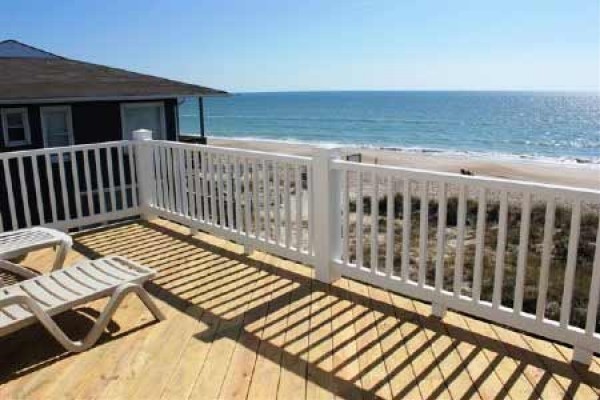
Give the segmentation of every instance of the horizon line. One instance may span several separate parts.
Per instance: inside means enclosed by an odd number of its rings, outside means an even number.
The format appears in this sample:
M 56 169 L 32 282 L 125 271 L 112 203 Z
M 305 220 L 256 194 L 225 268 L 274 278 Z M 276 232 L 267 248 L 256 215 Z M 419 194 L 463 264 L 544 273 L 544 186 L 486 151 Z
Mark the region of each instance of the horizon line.
M 231 94 L 258 94 L 281 93 L 313 93 L 350 92 L 370 92 L 374 93 L 399 92 L 454 92 L 459 93 L 474 92 L 487 93 L 491 92 L 502 93 L 562 93 L 585 94 L 595 94 L 600 95 L 600 87 L 598 90 L 568 89 L 294 89 L 272 90 L 227 90 Z

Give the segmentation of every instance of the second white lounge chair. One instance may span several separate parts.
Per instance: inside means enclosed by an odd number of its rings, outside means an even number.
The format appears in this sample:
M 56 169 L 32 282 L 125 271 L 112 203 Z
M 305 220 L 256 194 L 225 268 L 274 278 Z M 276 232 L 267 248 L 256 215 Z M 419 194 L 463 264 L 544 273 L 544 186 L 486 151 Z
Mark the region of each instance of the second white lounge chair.
M 31 251 L 49 247 L 57 247 L 57 252 L 53 269 L 54 270 L 62 267 L 64 260 L 72 245 L 72 240 L 70 236 L 62 232 L 52 229 L 40 227 L 34 227 L 1 233 L 0 234 L 0 260 L 5 260 L 19 257 L 26 254 Z
M 41 323 L 50 334 L 68 351 L 77 352 L 85 351 L 95 344 L 124 298 L 128 293 L 135 293 L 143 302 L 158 321 L 165 318 L 142 285 L 156 274 L 150 269 L 118 256 L 113 256 L 96 260 L 84 261 L 67 268 L 44 275 L 37 275 L 15 264 L 0 260 L 0 269 L 7 270 L 30 279 L 8 286 L 0 287 L 0 336 L 7 335 L 37 322 Z M 83 341 L 72 341 L 55 322 L 52 317 L 86 303 L 105 297 L 111 298 Z

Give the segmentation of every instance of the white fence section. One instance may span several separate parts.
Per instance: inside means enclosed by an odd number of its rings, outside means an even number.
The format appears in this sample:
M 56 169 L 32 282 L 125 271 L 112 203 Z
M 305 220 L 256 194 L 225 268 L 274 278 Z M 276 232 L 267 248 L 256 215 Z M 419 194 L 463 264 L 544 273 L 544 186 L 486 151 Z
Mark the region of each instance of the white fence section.
M 38 225 L 44 225 L 64 230 L 122 219 L 139 214 L 135 160 L 135 146 L 133 142 L 123 141 L 97 144 L 4 153 L 0 154 L 0 230 L 13 230 Z
M 410 169 L 361 164 L 337 160 L 331 163 L 340 185 L 341 200 L 332 210 L 342 210 L 341 236 L 334 238 L 341 243 L 331 255 L 333 264 L 344 275 L 431 302 L 435 314 L 442 316 L 447 307 L 573 345 L 576 350 L 574 358 L 589 363 L 592 352 L 600 350 L 598 315 L 600 288 L 600 243 L 598 211 L 600 207 L 600 192 L 596 191 L 498 179 L 473 177 Z
M 589 362 L 592 353 L 600 349 L 600 325 L 598 319 L 600 283 L 599 191 L 348 162 L 323 149 L 312 157 L 306 157 L 151 140 L 142 140 L 0 154 L 0 225 L 9 230 L 38 224 L 67 229 L 138 215 L 148 218 L 159 216 L 239 242 L 250 248 L 256 248 L 315 266 L 315 277 L 328 283 L 343 275 L 433 303 L 433 313 L 440 316 L 449 308 L 573 345 L 577 361 Z
M 250 247 L 260 248 L 282 256 L 303 262 L 312 263 L 313 258 L 312 199 L 312 167 L 310 158 L 161 141 L 145 141 L 142 145 L 144 167 L 140 167 L 149 173 L 147 184 L 151 186 L 144 212 L 175 220 L 195 229 L 201 229 L 236 241 Z

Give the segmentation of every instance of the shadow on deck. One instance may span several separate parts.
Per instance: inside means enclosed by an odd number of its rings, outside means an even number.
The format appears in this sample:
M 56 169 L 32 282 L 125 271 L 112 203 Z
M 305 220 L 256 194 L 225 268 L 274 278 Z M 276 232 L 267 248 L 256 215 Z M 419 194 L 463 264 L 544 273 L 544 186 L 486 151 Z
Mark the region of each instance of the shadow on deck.
M 37 326 L 0 339 L 0 397 L 71 397 L 190 398 L 293 398 L 338 396 L 345 398 L 518 398 L 597 397 L 600 392 L 600 362 L 596 357 L 589 369 L 569 362 L 571 349 L 553 343 L 452 312 L 442 321 L 429 315 L 429 305 L 345 278 L 329 286 L 312 279 L 312 269 L 259 252 L 245 257 L 238 246 L 203 233 L 190 237 L 184 227 L 161 220 L 155 223 L 135 222 L 77 235 L 74 253 L 91 259 L 116 253 L 153 267 L 158 274 L 148 290 L 160 300 L 168 320 L 155 324 L 133 299 L 129 299 L 96 348 L 80 355 L 68 355 Z M 61 315 L 60 321 L 74 338 L 84 336 L 101 303 Z M 28 258 L 29 264 L 48 265 L 49 252 Z

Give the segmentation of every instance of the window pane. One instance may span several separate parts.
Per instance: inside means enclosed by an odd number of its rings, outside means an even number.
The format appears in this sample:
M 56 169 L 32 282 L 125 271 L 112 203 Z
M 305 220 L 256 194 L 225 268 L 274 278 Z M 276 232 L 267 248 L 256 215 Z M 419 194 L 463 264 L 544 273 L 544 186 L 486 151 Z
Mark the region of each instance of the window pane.
M 61 133 L 68 133 L 67 120 L 67 113 L 63 111 L 58 111 L 54 112 L 44 112 L 45 117 L 46 129 L 54 134 Z
M 157 106 L 145 106 L 143 107 L 130 107 L 125 109 L 125 132 L 124 139 L 127 140 L 132 138 L 132 132 L 139 129 L 146 129 L 151 130 L 153 139 L 162 139 L 163 137 L 161 119 L 161 108 Z
M 44 134 L 47 146 L 52 147 L 61 147 L 70 145 L 70 131 L 68 122 L 69 114 L 68 110 L 62 109 L 56 110 L 42 110 Z
M 47 137 L 47 145 L 50 147 L 60 147 L 67 146 L 70 144 L 69 139 L 69 134 L 67 133 L 55 133 Z
M 22 127 L 8 127 L 7 132 L 8 130 L 8 138 L 9 142 L 17 142 L 24 141 L 26 140 L 25 129 Z
M 23 123 L 23 114 L 19 112 L 20 113 L 10 113 L 6 114 L 6 119 L 8 127 L 22 128 L 24 124 Z

